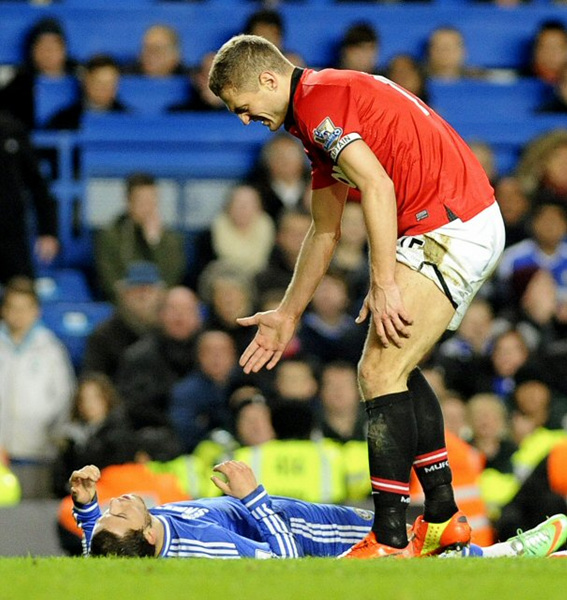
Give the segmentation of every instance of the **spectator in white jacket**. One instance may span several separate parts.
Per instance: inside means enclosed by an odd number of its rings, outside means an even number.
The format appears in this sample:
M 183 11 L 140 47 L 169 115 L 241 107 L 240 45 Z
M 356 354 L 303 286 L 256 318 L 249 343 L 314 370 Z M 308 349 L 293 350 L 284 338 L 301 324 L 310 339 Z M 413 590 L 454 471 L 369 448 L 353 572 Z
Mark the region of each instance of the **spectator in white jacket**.
M 13 471 L 19 479 L 22 487 L 22 498 L 36 498 L 49 496 L 51 485 L 51 463 L 57 451 L 51 436 L 52 429 L 68 417 L 75 379 L 68 354 L 62 343 L 40 322 L 40 305 L 32 280 L 26 277 L 16 277 L 9 281 L 5 288 L 2 303 L 2 321 L 0 325 L 0 445 L 8 455 Z

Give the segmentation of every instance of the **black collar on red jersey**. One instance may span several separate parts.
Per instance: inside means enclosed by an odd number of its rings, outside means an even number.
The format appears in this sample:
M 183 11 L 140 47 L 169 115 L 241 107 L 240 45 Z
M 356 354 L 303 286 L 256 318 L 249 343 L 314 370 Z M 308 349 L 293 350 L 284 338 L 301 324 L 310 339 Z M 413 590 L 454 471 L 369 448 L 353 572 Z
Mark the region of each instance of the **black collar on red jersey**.
M 288 108 L 284 122 L 284 127 L 288 132 L 295 124 L 293 109 L 293 101 L 296 89 L 300 79 L 306 69 L 295 67 L 292 74 L 291 78 L 290 95 Z

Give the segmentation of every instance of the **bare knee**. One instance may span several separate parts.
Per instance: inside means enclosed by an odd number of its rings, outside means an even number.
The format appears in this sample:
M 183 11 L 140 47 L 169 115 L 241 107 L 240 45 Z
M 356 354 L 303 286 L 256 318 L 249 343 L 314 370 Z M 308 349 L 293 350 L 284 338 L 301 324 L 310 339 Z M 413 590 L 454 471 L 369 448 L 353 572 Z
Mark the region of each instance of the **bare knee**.
M 365 400 L 386 394 L 399 392 L 407 389 L 407 381 L 409 373 L 411 369 L 406 367 L 405 363 L 399 356 L 399 360 L 389 360 L 383 356 L 371 356 L 364 354 L 361 358 L 358 364 L 358 378 L 361 394 Z

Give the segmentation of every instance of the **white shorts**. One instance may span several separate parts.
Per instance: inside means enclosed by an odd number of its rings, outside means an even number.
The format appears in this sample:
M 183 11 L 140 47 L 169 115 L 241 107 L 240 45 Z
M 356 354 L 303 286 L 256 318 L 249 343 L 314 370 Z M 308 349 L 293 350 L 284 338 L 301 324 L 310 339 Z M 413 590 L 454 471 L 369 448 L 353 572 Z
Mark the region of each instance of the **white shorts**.
M 449 299 L 455 308 L 456 312 L 448 327 L 451 331 L 457 329 L 470 303 L 482 285 L 491 276 L 504 249 L 505 237 L 504 225 L 498 204 L 495 202 L 467 222 L 456 219 L 441 227 L 428 233 L 412 236 L 405 236 L 398 239 L 396 257 L 397 261 L 406 265 L 432 280 Z

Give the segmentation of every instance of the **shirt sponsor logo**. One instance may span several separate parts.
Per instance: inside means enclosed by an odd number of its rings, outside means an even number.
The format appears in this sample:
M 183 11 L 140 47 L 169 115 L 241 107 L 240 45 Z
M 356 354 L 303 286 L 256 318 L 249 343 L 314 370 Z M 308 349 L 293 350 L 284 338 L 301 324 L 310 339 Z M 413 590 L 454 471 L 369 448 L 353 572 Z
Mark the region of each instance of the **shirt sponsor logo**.
M 192 507 L 184 510 L 181 515 L 183 519 L 187 520 L 198 519 L 206 515 L 209 511 L 208 509 L 197 507 Z
M 323 147 L 325 151 L 329 152 L 341 137 L 343 132 L 343 128 L 336 127 L 330 118 L 326 117 L 313 132 L 314 140 Z

